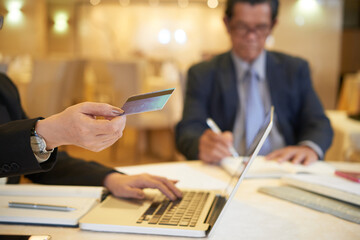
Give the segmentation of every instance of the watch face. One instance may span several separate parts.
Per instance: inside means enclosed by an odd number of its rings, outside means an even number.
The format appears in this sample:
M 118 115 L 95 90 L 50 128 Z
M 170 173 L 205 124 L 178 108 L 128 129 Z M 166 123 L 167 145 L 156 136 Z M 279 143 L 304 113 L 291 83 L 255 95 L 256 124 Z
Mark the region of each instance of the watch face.
M 31 139 L 31 146 L 33 151 L 36 152 L 40 152 L 40 153 L 45 151 L 46 147 L 46 143 L 45 143 L 44 139 L 40 138 L 42 137 L 36 136 L 31 136 L 30 141 Z

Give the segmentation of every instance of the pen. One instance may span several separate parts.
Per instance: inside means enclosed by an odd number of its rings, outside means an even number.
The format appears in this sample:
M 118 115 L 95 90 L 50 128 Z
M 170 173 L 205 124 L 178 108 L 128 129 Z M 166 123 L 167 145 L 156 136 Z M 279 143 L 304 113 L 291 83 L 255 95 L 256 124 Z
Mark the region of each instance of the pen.
M 67 212 L 72 211 L 77 209 L 71 207 L 58 205 L 40 204 L 35 203 L 31 203 L 13 202 L 9 202 L 8 205 L 11 208 L 19 208 L 34 209 L 43 210 L 62 211 Z
M 211 118 L 207 118 L 206 122 L 209 127 L 210 127 L 213 132 L 217 134 L 221 134 L 221 131 L 217 125 Z M 231 147 L 230 145 L 229 150 L 233 157 L 239 157 L 239 156 L 236 150 L 232 145 Z

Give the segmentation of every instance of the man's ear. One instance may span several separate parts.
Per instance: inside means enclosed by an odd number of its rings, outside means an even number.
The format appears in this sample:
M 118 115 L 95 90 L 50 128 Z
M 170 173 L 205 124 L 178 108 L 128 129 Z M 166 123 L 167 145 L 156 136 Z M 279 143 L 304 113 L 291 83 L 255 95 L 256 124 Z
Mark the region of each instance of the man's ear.
M 276 18 L 272 23 L 271 28 L 271 32 L 276 25 L 277 25 L 278 21 Z
M 229 34 L 231 29 L 230 26 L 230 20 L 226 15 L 223 19 L 223 21 L 227 30 L 227 31 Z

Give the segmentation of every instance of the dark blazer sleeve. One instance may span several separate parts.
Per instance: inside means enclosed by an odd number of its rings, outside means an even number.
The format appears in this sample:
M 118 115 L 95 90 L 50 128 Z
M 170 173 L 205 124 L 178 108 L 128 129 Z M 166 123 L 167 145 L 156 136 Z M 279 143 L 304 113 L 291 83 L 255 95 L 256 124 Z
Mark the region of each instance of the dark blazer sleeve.
M 48 160 L 43 163 L 39 164 L 35 157 L 30 144 L 30 140 L 31 130 L 38 119 L 27 119 L 26 115 L 22 109 L 18 92 L 16 87 L 8 77 L 0 73 L 0 166 L 0 177 L 8 177 L 29 174 L 25 176 L 36 183 L 70 185 L 94 185 L 98 186 L 102 185 L 106 175 L 116 171 L 94 162 L 89 162 L 71 157 L 65 153 L 58 153 L 56 148 Z M 18 178 L 8 178 L 8 183 L 18 183 Z
M 65 152 L 59 152 L 57 156 L 57 161 L 54 167 L 50 171 L 28 175 L 24 176 L 32 181 L 32 182 L 37 183 L 55 185 L 74 185 L 97 186 L 102 186 L 105 178 L 109 173 L 116 172 L 114 169 L 106 167 L 102 165 L 95 162 L 91 162 L 85 161 L 81 159 L 74 158 L 70 156 Z
M 188 159 L 191 160 L 198 159 L 198 151 L 199 139 L 203 132 L 208 128 L 206 125 L 206 119 L 208 115 L 208 110 L 209 98 L 211 94 L 212 76 L 212 72 L 208 71 L 209 65 L 208 63 L 201 63 L 203 64 L 196 65 L 189 69 L 187 77 L 186 95 L 184 105 L 182 120 L 177 125 L 175 129 L 175 136 L 177 149 Z
M 232 131 L 236 115 L 236 111 L 238 107 L 238 94 L 236 88 L 236 84 L 235 71 L 230 52 L 226 52 L 215 57 L 209 61 L 200 63 L 190 68 L 188 72 L 186 92 L 183 114 L 181 121 L 177 124 L 175 134 L 177 149 L 189 160 L 198 159 L 199 147 L 199 139 L 203 133 L 208 127 L 205 120 L 210 117 L 215 121 L 222 131 Z
M 25 114 L 21 107 L 19 94 L 16 87 L 6 75 L 0 73 L 0 155 L 1 153 L 0 162 L 0 177 L 6 177 L 32 173 L 42 171 L 46 171 L 52 168 L 56 159 L 56 151 L 51 156 L 49 160 L 41 164 L 38 163 L 32 151 L 30 144 L 30 138 L 31 130 L 38 119 L 27 119 Z
M 333 132 L 329 120 L 326 116 L 322 105 L 312 85 L 309 67 L 307 62 L 304 62 L 299 69 L 298 76 L 300 91 L 301 106 L 298 111 L 297 117 L 298 125 L 297 123 L 298 128 L 293 130 L 296 134 L 296 142 L 297 144 L 303 141 L 311 141 L 317 144 L 322 150 L 324 154 L 331 144 L 333 136 Z
M 28 120 L 19 120 L 0 125 L 0 144 L 1 162 L 0 177 L 6 177 L 18 175 L 25 174 L 33 173 L 41 171 L 46 171 L 52 168 L 55 162 L 56 158 L 56 149 L 55 151 L 46 162 L 39 164 L 35 157 L 30 145 L 30 139 L 31 129 L 36 123 L 37 119 L 30 119 Z
M 46 171 L 52 168 L 56 158 L 56 150 L 45 163 L 39 164 L 35 157 L 30 145 L 30 139 L 31 129 L 36 123 L 37 119 L 30 119 L 28 120 L 19 120 L 0 125 L 0 146 L 1 160 L 0 177 L 6 177 L 24 174 L 29 173 L 33 173 L 41 171 Z
M 285 139 L 286 145 L 296 145 L 304 141 L 311 141 L 319 146 L 324 154 L 331 144 L 333 136 L 333 132 L 329 120 L 326 116 L 321 103 L 313 87 L 308 63 L 303 59 L 286 55 L 281 53 L 273 52 L 268 52 L 268 58 L 267 73 L 272 101 L 275 106 L 275 111 L 278 118 L 279 128 Z

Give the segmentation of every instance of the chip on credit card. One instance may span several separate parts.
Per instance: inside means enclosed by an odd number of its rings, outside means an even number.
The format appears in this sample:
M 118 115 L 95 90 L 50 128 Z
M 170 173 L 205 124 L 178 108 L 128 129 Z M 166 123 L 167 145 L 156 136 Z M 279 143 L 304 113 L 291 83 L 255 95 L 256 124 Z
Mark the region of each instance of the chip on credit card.
M 172 94 L 175 88 L 170 88 L 172 89 L 167 89 L 148 93 L 136 95 L 129 97 L 121 108 L 121 109 L 125 111 L 123 115 L 130 115 L 145 112 L 160 110 L 162 109 Z

